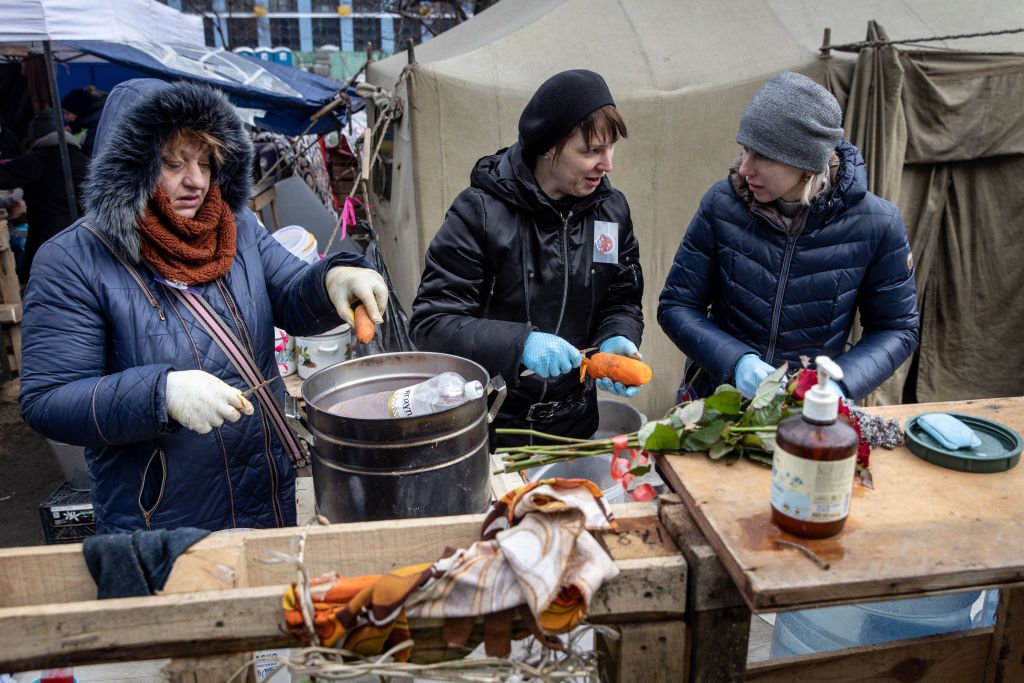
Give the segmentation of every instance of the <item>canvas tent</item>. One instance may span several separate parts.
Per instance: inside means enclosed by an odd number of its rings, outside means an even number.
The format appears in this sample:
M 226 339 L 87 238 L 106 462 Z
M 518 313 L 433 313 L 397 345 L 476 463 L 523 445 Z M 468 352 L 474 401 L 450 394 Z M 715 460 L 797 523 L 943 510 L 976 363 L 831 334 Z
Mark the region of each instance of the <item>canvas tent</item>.
M 155 0 L 91 0 L 87 3 L 73 0 L 0 0 L 0 14 L 3 18 L 0 28 L 0 43 L 25 43 L 50 40 L 105 40 L 114 41 L 145 40 L 157 42 L 167 40 L 189 44 L 203 45 L 205 41 L 202 16 L 183 13 Z
M 632 402 L 649 415 L 659 415 L 670 406 L 681 372 L 682 356 L 656 324 L 657 299 L 681 236 L 704 191 L 725 173 L 736 154 L 735 133 L 740 114 L 754 91 L 774 72 L 798 70 L 841 91 L 850 86 L 855 56 L 833 53 L 832 59 L 818 59 L 824 28 L 830 27 L 832 44 L 863 41 L 869 20 L 878 20 L 893 36 L 910 38 L 1024 27 L 1024 4 L 1017 0 L 981 0 L 968 6 L 956 0 L 828 0 L 810 4 L 797 0 L 504 0 L 473 19 L 416 48 L 416 60 L 404 87 L 407 113 L 396 130 L 392 192 L 382 238 L 401 301 L 409 306 L 414 296 L 425 250 L 455 195 L 466 186 L 474 161 L 516 140 L 518 115 L 534 89 L 548 76 L 563 69 L 585 67 L 604 74 L 629 127 L 629 138 L 618 147 L 612 181 L 630 200 L 646 281 L 644 355 L 656 370 L 655 382 Z M 974 50 L 1024 52 L 1024 35 L 975 38 L 966 45 L 950 42 L 937 44 Z M 367 79 L 385 88 L 393 87 L 407 62 L 405 54 L 370 65 Z

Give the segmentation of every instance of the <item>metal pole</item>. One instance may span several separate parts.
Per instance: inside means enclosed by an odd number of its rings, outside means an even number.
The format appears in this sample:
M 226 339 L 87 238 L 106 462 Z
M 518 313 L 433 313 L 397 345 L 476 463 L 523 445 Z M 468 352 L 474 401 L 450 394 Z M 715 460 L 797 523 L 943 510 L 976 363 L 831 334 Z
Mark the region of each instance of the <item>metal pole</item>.
M 77 221 L 79 217 L 78 205 L 73 183 L 62 110 L 57 88 L 55 68 L 50 41 L 44 41 L 45 59 L 51 101 L 51 105 L 56 122 L 66 197 L 70 217 L 72 222 Z

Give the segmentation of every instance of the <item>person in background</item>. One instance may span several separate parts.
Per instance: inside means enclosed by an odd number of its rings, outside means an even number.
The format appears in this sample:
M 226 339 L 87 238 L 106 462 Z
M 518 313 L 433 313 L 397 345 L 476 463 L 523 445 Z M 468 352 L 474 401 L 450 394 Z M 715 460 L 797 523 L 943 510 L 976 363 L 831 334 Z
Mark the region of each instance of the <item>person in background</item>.
M 388 292 L 383 278 L 359 255 L 338 252 L 310 266 L 291 254 L 267 233 L 249 208 L 253 149 L 248 133 L 227 98 L 209 86 L 142 79 L 118 84 L 104 112 L 103 133 L 85 190 L 87 215 L 46 243 L 38 252 L 25 297 L 20 408 L 25 421 L 48 438 L 86 447 L 97 533 L 184 527 L 208 529 L 277 527 L 296 524 L 293 462 L 302 463 L 279 409 L 285 393 L 281 382 L 258 386 L 278 374 L 273 348 L 275 324 L 297 334 L 318 334 L 352 320 L 352 304 L 362 301 L 372 319 L 380 323 Z M 241 394 L 254 389 L 252 404 Z
M 85 135 L 81 142 L 81 148 L 84 153 L 89 156 L 93 154 L 98 125 L 101 118 L 104 105 L 107 95 L 91 86 L 81 89 L 73 89 L 62 99 L 61 104 L 65 118 L 69 125 L 71 132 L 76 135 L 85 130 Z
M 9 162 L 0 164 L 0 189 L 23 188 L 27 214 L 28 232 L 24 255 L 19 267 L 19 280 L 27 282 L 34 257 L 41 245 L 71 223 L 71 213 L 67 197 L 56 122 L 52 108 L 45 108 L 31 120 L 29 128 L 30 139 L 27 151 Z M 67 144 L 73 187 L 79 203 L 75 213 L 81 204 L 81 187 L 87 174 L 88 158 L 79 148 L 77 141 L 67 135 Z
M 13 159 L 19 155 L 20 149 L 19 139 L 13 130 L 8 124 L 2 113 L 0 113 L 0 165 L 4 162 Z
M 643 324 L 641 305 L 643 283 L 638 247 L 626 198 L 609 183 L 616 142 L 628 133 L 603 77 L 591 71 L 575 70 L 558 73 L 541 85 L 521 114 L 518 143 L 479 160 L 471 175 L 471 186 L 457 197 L 429 248 L 410 323 L 411 337 L 420 349 L 455 354 L 478 362 L 492 374 L 500 374 L 509 383 L 509 392 L 493 425 L 500 427 L 525 427 L 569 437 L 590 437 L 599 425 L 594 381 L 580 382 L 581 349 L 598 348 L 603 352 L 638 358 Z M 632 397 L 638 388 L 600 379 L 596 386 L 619 396 Z
M 848 399 L 859 401 L 886 380 L 914 352 L 920 336 L 912 255 L 899 209 L 868 191 L 864 160 L 855 146 L 843 141 L 842 112 L 836 99 L 824 88 L 802 74 L 780 73 L 759 88 L 741 118 L 737 140 L 743 149 L 726 178 L 714 184 L 704 196 L 679 247 L 659 300 L 658 321 L 688 359 L 677 401 L 706 396 L 722 383 L 734 383 L 746 397 L 752 396 L 760 382 L 785 361 L 798 368 L 801 356 L 829 355 L 843 368 L 844 380 L 835 387 Z M 864 335 L 849 349 L 846 344 L 858 311 Z

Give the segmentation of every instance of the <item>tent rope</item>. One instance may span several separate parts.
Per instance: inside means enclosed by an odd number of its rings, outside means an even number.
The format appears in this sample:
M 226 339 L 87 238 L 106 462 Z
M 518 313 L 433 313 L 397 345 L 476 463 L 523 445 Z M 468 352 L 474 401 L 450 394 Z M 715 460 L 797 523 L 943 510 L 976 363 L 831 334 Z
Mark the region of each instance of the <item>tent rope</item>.
M 954 34 L 913 39 L 893 40 L 879 40 L 865 41 L 836 45 L 823 45 L 822 49 L 834 50 L 848 52 L 857 52 L 865 48 L 881 47 L 891 45 L 912 44 L 930 42 L 991 36 L 1024 33 L 1024 27 L 1019 28 L 963 34 Z
M 401 88 L 410 74 L 410 66 L 406 66 L 402 71 L 394 87 L 388 104 L 380 118 L 370 130 L 370 140 L 371 144 L 375 143 L 368 160 L 368 165 L 371 169 L 377 161 L 387 128 L 401 110 L 400 104 L 401 98 Z M 370 193 L 367 181 L 363 178 L 362 167 L 362 155 L 357 155 L 358 167 L 358 180 L 352 186 L 346 198 L 351 200 L 361 188 L 367 201 L 365 213 L 368 224 L 372 231 L 372 212 L 369 205 Z M 338 235 L 344 218 L 344 212 L 341 213 L 324 249 L 325 255 Z

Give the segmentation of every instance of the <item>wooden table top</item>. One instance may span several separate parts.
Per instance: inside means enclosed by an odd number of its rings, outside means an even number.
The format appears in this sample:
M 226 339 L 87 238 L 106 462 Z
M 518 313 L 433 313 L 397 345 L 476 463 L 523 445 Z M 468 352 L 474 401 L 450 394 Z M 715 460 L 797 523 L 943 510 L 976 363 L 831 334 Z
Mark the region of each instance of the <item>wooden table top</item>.
M 870 456 L 874 490 L 855 484 L 851 513 L 841 534 L 829 539 L 813 540 L 788 535 L 771 522 L 769 496 L 771 469 L 745 460 L 731 466 L 711 460 L 702 453 L 658 457 L 671 487 L 680 495 L 753 611 L 770 611 L 1024 582 L 1024 465 L 996 474 L 961 473 L 930 464 L 902 447 L 891 451 L 876 447 Z M 987 417 L 1024 433 L 1024 397 L 870 408 L 868 412 L 902 420 L 928 411 L 950 411 Z M 776 539 L 800 543 L 831 565 L 825 570 L 797 549 L 777 545 Z

